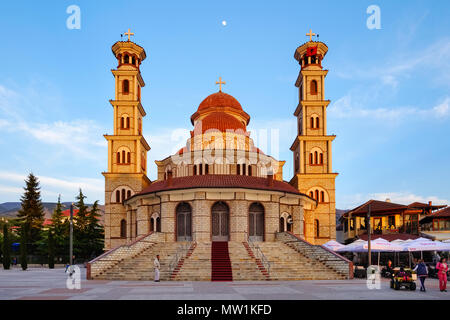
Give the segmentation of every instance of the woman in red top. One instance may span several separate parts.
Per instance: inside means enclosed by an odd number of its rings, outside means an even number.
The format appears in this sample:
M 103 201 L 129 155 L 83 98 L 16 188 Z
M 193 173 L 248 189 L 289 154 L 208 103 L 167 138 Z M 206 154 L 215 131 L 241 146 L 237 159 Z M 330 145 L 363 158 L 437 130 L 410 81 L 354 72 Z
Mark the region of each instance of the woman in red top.
M 447 292 L 446 288 L 447 280 L 447 276 L 448 266 L 445 258 L 441 258 L 439 263 L 437 263 L 436 268 L 438 270 L 439 284 L 441 293 L 442 292 Z

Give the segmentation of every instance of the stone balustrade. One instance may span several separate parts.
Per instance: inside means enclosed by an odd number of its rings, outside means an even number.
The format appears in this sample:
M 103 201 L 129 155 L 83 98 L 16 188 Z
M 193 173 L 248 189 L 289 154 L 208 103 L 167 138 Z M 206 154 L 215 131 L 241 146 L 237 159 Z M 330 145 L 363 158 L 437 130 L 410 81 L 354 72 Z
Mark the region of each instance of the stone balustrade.
M 276 233 L 276 240 L 284 243 L 288 245 L 308 258 L 313 259 L 320 262 L 339 273 L 345 275 L 350 279 L 354 278 L 353 277 L 353 263 L 349 260 L 342 256 L 320 245 L 314 245 L 288 232 Z

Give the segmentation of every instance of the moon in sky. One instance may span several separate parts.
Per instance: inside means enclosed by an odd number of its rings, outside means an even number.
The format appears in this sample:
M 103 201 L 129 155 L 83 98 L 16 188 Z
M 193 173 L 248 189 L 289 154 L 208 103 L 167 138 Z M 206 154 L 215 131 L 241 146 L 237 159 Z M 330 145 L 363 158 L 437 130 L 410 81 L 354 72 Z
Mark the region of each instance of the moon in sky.
M 227 23 L 224 19 L 222 22 L 223 27 L 224 26 L 228 25 L 227 24 Z

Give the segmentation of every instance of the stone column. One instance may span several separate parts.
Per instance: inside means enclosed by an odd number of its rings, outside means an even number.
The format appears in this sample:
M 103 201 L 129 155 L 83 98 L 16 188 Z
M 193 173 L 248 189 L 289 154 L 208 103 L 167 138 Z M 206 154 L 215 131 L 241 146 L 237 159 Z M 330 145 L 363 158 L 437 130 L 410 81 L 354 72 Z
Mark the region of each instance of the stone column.
M 196 193 L 196 198 L 192 204 L 192 232 L 193 240 L 198 241 L 204 241 L 206 242 L 211 240 L 210 234 L 211 216 L 211 202 L 206 200 L 204 193 Z
M 162 195 L 161 198 L 161 209 L 160 213 L 161 221 L 161 230 L 166 236 L 166 241 L 176 241 L 176 237 L 175 216 L 176 212 L 175 211 L 177 203 L 175 202 L 169 202 L 169 198 L 168 195 Z
M 248 241 L 248 203 L 245 199 L 245 193 L 236 193 L 236 199 L 240 200 L 230 201 L 230 229 L 230 240 L 233 241 L 240 241 L 238 242 Z
M 149 220 L 148 222 L 149 216 L 148 211 L 148 207 L 141 204 L 137 207 L 136 215 L 138 231 L 138 236 L 141 236 L 149 233 L 150 232 L 149 227 Z

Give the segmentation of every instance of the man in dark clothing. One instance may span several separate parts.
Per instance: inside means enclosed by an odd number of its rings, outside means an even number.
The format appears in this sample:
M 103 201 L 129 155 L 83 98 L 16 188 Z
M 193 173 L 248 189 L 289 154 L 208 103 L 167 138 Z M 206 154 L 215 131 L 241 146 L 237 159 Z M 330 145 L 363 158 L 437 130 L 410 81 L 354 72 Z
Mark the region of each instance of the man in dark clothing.
M 425 285 L 424 285 L 426 277 L 428 276 L 428 269 L 423 259 L 420 259 L 418 264 L 417 264 L 413 270 L 414 271 L 416 271 L 421 284 L 420 292 L 426 292 Z

